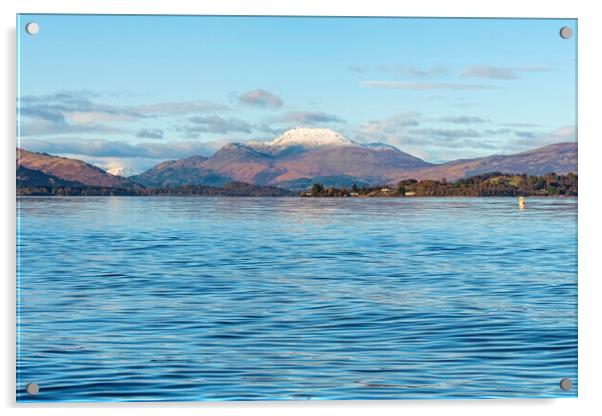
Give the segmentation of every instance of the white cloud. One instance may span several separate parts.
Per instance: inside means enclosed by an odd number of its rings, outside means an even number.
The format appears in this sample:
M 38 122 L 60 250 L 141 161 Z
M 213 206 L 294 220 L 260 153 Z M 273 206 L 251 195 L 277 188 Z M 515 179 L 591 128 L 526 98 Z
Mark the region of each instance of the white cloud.
M 487 79 L 506 80 L 510 80 L 520 78 L 520 74 L 524 72 L 543 72 L 551 69 L 547 67 L 537 66 L 507 67 L 503 67 L 488 65 L 469 65 L 461 72 L 461 76 L 466 77 L 483 78 Z
M 243 93 L 239 98 L 239 102 L 242 104 L 258 107 L 265 108 L 278 108 L 283 106 L 283 102 L 281 98 L 277 95 L 269 91 L 262 89 L 256 89 Z
M 437 90 L 485 90 L 495 88 L 490 85 L 477 84 L 432 82 L 413 82 L 391 81 L 361 81 L 360 85 L 364 87 L 373 88 L 408 90 L 420 91 Z

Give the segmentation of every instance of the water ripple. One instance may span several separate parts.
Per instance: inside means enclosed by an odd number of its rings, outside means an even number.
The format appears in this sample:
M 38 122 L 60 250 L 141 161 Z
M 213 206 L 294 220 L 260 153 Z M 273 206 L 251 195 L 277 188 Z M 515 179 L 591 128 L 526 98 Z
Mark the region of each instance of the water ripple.
M 99 198 L 19 198 L 17 400 L 22 401 L 150 401 L 462 398 L 487 397 L 573 397 L 577 391 L 577 278 L 576 201 L 571 199 L 529 199 L 527 210 L 518 210 L 513 198 L 486 198 L 360 199 L 107 197 Z M 22 391 L 28 381 L 40 384 L 40 394 L 31 398 Z M 572 378 L 574 389 L 563 393 L 557 384 L 562 377 Z

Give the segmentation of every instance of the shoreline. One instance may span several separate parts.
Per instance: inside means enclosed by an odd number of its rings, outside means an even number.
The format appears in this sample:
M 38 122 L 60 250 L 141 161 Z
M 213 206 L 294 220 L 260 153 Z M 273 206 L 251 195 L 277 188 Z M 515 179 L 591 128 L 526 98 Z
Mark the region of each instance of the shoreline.
M 578 195 L 532 195 L 528 196 L 520 195 L 433 195 L 411 196 L 364 196 L 344 197 L 312 196 L 289 195 L 285 196 L 263 196 L 241 195 L 206 195 L 192 194 L 186 195 L 180 194 L 134 195 L 43 195 L 22 195 L 16 194 L 16 199 L 29 198 L 54 198 L 58 199 L 65 198 L 168 198 L 172 197 L 181 198 L 217 198 L 232 199 L 236 198 L 261 199 L 269 199 L 273 198 L 282 199 L 341 199 L 345 200 L 358 199 L 452 199 L 456 198 L 460 199 L 473 198 L 503 198 L 507 199 L 523 197 L 530 199 L 578 199 Z
M 137 184 L 125 187 L 119 187 L 77 184 L 61 184 L 51 183 L 28 185 L 17 180 L 16 192 L 17 196 L 134 196 L 139 197 L 154 196 L 267 197 L 336 198 L 413 198 L 436 197 L 561 197 L 578 196 L 578 176 L 573 173 L 558 175 L 554 173 L 537 176 L 531 176 L 524 174 L 508 174 L 492 172 L 448 182 L 444 177 L 440 180 L 427 180 L 405 179 L 396 184 L 372 185 L 359 185 L 355 183 L 342 187 L 330 186 L 315 182 L 310 188 L 294 190 L 272 185 L 260 185 L 243 182 L 229 182 L 221 186 L 197 185 L 183 185 L 156 187 L 147 187 Z

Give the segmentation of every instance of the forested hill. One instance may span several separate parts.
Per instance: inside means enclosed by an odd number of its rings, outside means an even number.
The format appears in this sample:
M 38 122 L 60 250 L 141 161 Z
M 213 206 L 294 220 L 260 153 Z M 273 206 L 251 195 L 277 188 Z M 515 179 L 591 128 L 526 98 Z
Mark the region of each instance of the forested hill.
M 578 196 L 578 175 L 571 173 L 564 175 L 558 175 L 554 173 L 539 176 L 517 175 L 509 175 L 495 172 L 458 180 L 453 182 L 429 180 L 423 180 L 419 181 L 412 179 L 400 181 L 396 186 L 361 187 L 355 185 L 350 188 L 328 188 L 320 184 L 314 184 L 310 190 L 299 195 L 306 197 L 405 197 L 448 196 L 466 196 L 473 197 L 496 196 Z

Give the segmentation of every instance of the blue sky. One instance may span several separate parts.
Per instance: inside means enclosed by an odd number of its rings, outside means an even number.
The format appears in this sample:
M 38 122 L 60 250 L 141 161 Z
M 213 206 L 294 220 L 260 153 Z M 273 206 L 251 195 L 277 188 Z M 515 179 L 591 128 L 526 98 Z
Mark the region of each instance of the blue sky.
M 330 127 L 359 142 L 384 142 L 432 162 L 523 151 L 550 143 L 576 140 L 576 35 L 566 41 L 559 36 L 560 26 L 576 28 L 575 20 L 246 17 L 22 15 L 18 18 L 19 89 L 19 147 L 79 158 L 116 173 L 136 173 L 160 161 L 200 154 L 209 155 L 226 142 L 271 139 L 290 127 Z M 26 35 L 23 27 L 32 20 L 38 23 L 41 31 L 35 36 Z

